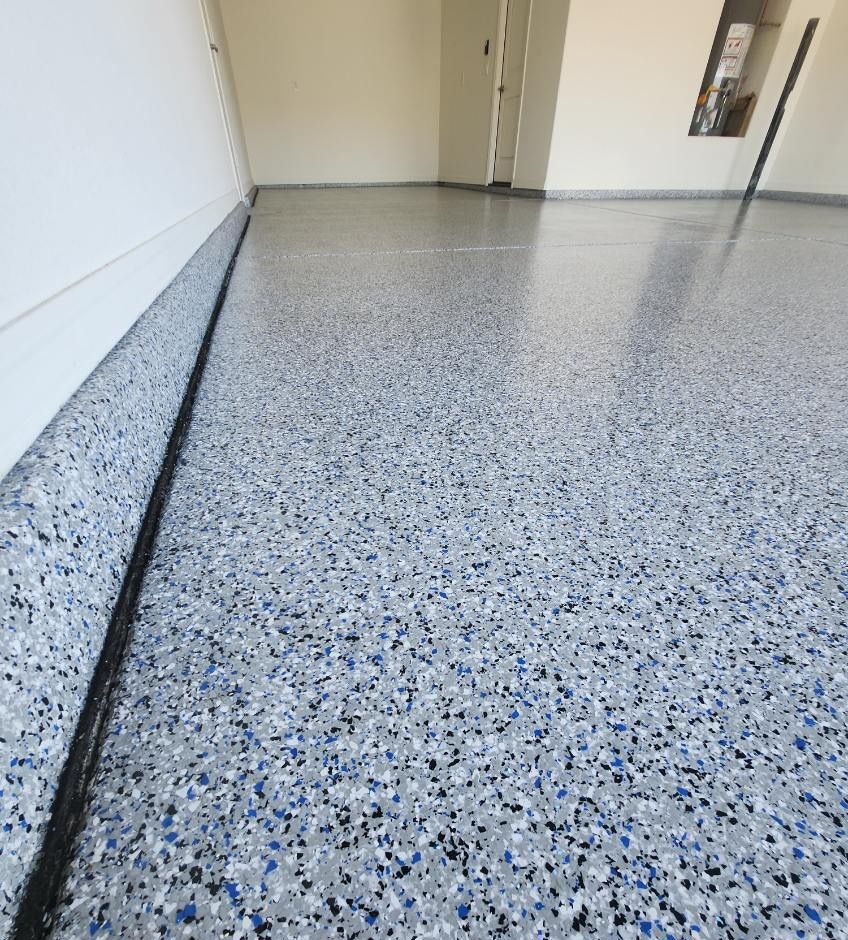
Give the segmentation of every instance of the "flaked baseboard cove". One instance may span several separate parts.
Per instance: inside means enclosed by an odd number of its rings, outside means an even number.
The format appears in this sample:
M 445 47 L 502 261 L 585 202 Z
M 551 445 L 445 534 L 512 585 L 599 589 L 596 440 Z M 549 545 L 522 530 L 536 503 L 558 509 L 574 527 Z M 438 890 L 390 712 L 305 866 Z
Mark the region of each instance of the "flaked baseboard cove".
M 215 230 L 73 395 L 0 484 L 0 601 L 5 631 L 0 656 L 0 751 L 8 772 L 0 797 L 0 815 L 18 822 L 5 836 L 0 868 L 0 937 L 6 936 L 21 900 L 23 887 L 50 825 L 53 799 L 74 740 L 134 546 L 226 270 L 248 215 L 240 203 Z

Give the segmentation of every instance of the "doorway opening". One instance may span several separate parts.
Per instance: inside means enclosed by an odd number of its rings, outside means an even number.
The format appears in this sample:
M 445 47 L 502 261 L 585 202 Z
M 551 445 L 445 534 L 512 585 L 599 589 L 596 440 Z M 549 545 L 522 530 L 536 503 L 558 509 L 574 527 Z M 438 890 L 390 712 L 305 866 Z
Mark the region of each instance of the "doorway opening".
M 490 174 L 491 185 L 510 187 L 513 182 L 519 129 L 531 0 L 506 0 L 502 7 L 505 20 L 503 32 L 503 45 L 496 91 L 496 108 L 494 138 L 494 151 Z
M 791 0 L 725 0 L 690 125 L 689 135 L 704 137 L 744 137 L 759 99 Z

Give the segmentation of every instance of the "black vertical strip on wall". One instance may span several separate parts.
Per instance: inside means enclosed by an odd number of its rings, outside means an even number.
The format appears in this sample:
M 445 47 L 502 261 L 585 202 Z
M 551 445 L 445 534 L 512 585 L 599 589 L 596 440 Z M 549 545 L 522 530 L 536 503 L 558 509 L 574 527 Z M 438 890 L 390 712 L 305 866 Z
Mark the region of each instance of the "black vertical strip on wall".
M 174 471 L 191 418 L 197 391 L 205 368 L 211 342 L 241 246 L 250 222 L 247 218 L 223 278 L 166 450 L 111 617 L 102 649 L 58 784 L 41 848 L 25 884 L 11 934 L 12 940 L 43 940 L 49 931 L 59 900 L 65 876 L 86 811 L 88 791 L 99 761 L 112 699 L 145 571 L 154 546 L 162 510 L 168 495 Z
M 767 132 L 742 201 L 750 201 L 753 197 L 758 185 L 761 174 L 767 160 L 784 115 L 788 99 L 796 83 L 819 22 L 819 18 L 813 18 L 808 21 L 785 84 Z

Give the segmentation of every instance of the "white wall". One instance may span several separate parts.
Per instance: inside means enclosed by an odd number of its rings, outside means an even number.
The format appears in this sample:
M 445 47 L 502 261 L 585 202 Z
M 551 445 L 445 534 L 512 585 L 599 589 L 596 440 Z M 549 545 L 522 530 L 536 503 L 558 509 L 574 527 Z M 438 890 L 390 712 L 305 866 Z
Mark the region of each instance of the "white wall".
M 806 76 L 793 93 L 769 162 L 761 180 L 761 189 L 848 195 L 848 120 L 846 116 L 846 93 L 848 89 L 848 0 L 837 0 L 829 17 L 820 23 L 805 68 Z
M 70 4 L 31 0 L 4 9 L 5 44 L 0 63 L 0 85 L 5 89 L 0 187 L 3 222 L 0 247 L 4 270 L 0 285 L 0 474 L 5 474 L 62 405 L 238 201 L 198 0 L 83 0 Z
M 434 0 L 222 0 L 223 13 L 252 169 L 258 184 L 299 183 L 433 181 L 438 173 L 440 2 Z
M 499 36 L 498 0 L 442 0 L 441 75 L 441 101 L 439 143 L 439 180 L 483 185 L 487 183 L 488 158 L 492 128 L 492 106 L 495 74 L 498 58 L 497 42 L 503 43 L 502 32 Z M 487 39 L 490 43 L 488 56 L 484 55 L 484 45 Z
M 563 61 L 546 183 L 548 189 L 570 190 L 743 189 L 747 183 L 808 17 L 828 15 L 834 0 L 792 0 L 757 107 L 745 138 L 699 138 L 687 136 L 693 109 L 722 8 L 722 0 L 682 3 L 678 0 L 644 0 L 628 4 L 618 0 L 570 0 Z

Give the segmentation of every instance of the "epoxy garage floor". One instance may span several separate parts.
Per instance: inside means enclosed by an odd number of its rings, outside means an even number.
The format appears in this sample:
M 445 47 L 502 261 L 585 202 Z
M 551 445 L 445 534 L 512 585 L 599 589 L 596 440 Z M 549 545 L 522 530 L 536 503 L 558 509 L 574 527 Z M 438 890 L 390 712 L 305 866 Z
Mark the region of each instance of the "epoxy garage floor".
M 841 209 L 759 201 L 744 211 L 734 202 L 547 203 L 435 187 L 261 192 L 233 277 L 143 592 L 85 828 L 67 881 L 56 937 L 316 937 L 843 938 L 848 936 L 846 830 L 846 397 L 848 213 Z

